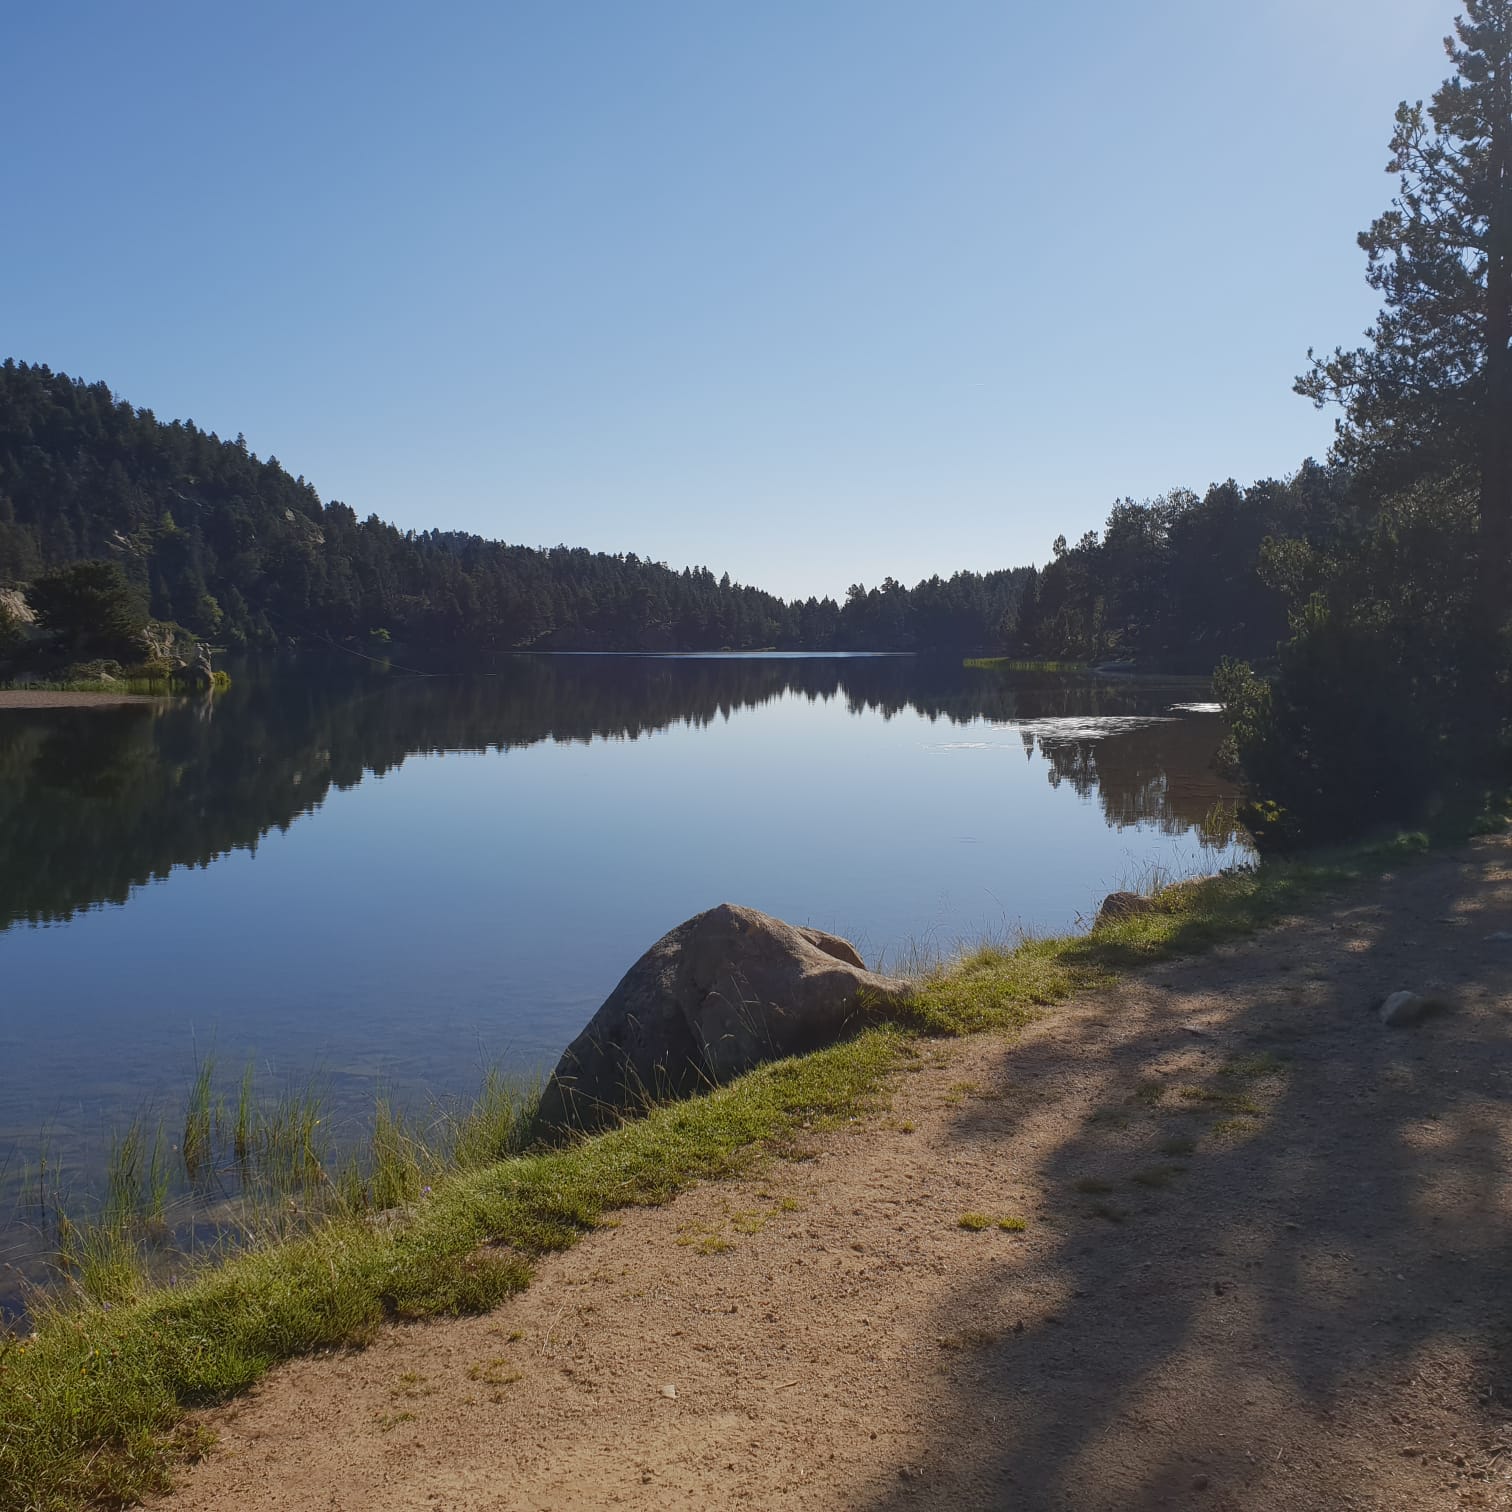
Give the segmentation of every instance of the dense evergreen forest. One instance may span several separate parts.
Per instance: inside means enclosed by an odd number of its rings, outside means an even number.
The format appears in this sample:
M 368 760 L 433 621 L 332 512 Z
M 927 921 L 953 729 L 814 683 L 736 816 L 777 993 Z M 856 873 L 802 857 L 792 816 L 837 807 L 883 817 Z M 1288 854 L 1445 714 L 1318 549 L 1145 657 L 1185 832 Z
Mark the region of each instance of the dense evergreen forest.
M 403 531 L 334 500 L 323 504 L 311 483 L 250 452 L 241 437 L 227 442 L 185 420 L 166 423 L 116 397 L 105 383 L 89 383 L 10 360 L 0 370 L 0 585 L 22 585 L 66 564 L 95 559 L 119 562 L 152 616 L 228 646 L 267 649 L 330 642 L 364 645 L 393 641 L 437 650 L 801 648 L 819 650 L 996 648 L 1015 619 L 1026 569 L 934 577 L 908 589 L 889 578 L 878 588 L 851 587 L 843 605 L 828 597 L 791 603 L 703 568 L 677 570 L 640 558 L 562 547 L 538 550 L 443 530 Z
M 1288 630 L 1288 600 L 1269 564 L 1292 541 L 1326 553 L 1347 550 L 1367 521 L 1350 469 L 1308 461 L 1288 480 L 1266 480 L 1244 488 L 1232 480 L 1212 486 L 1203 496 L 1182 488 L 1141 504 L 1127 498 L 1114 505 L 1102 532 L 1089 532 L 1071 546 L 1063 535 L 1054 542 L 1050 562 L 1028 577 L 1008 640 L 1018 652 L 1053 660 L 1105 661 L 1119 658 L 1207 675 L 1226 655 L 1268 661 Z
M 700 567 L 677 570 L 646 560 L 564 547 L 538 550 L 440 530 L 407 532 L 320 497 L 308 481 L 187 421 L 167 424 L 119 399 L 107 388 L 10 360 L 0 370 L 0 587 L 24 585 L 67 564 L 100 559 L 118 562 L 153 617 L 230 647 L 272 649 L 332 642 L 365 648 L 394 642 L 437 651 L 536 649 L 667 650 L 751 649 L 996 650 L 1061 660 L 1133 659 L 1207 673 L 1223 654 L 1265 660 L 1286 632 L 1286 599 L 1258 570 L 1266 539 L 1297 539 L 1332 547 L 1349 534 L 1349 473 L 1309 462 L 1289 481 L 1215 485 L 1204 495 L 1178 490 L 1145 503 L 1116 503 L 1104 530 L 1068 547 L 1061 537 L 1044 569 L 1018 568 L 848 589 L 847 597 L 788 602 Z

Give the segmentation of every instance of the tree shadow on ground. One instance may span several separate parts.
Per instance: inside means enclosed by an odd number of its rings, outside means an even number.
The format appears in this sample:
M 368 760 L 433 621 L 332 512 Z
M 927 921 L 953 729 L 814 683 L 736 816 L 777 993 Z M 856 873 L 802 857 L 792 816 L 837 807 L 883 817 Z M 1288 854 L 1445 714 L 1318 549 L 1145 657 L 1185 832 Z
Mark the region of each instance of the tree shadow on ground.
M 930 1420 L 953 1426 L 871 1506 L 985 1505 L 1021 1508 L 1286 1507 L 1512 1504 L 1504 1451 L 1512 1432 L 1512 1346 L 1506 1290 L 1512 1223 L 1507 1164 L 1512 1125 L 1512 944 L 1486 938 L 1512 925 L 1507 848 L 1500 842 L 1390 875 L 1278 933 L 1209 956 L 1160 965 L 1105 997 L 1079 1003 L 1050 1031 L 1003 1050 L 986 1095 L 963 1103 L 950 1137 L 992 1151 L 1009 1187 L 1038 1205 L 1024 1236 L 991 1235 L 1002 1248 L 981 1283 L 943 1308 L 929 1331 L 949 1343 Z M 1373 1006 L 1399 987 L 1442 992 L 1454 1008 L 1406 1030 L 1383 1027 Z

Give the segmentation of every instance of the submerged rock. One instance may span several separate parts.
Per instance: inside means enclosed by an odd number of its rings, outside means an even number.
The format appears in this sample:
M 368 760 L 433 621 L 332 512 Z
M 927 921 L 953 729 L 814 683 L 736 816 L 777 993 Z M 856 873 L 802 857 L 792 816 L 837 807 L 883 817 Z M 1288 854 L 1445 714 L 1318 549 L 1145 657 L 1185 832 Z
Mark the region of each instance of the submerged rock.
M 909 983 L 869 972 L 851 943 L 822 931 L 795 927 L 751 909 L 725 903 L 683 923 L 660 939 L 637 961 L 561 1058 L 544 1091 L 537 1123 L 547 1130 L 596 1127 L 650 1097 L 684 1095 L 740 1074 L 762 1062 L 812 1050 L 841 1039 L 875 1010 L 901 1001 L 910 993 Z

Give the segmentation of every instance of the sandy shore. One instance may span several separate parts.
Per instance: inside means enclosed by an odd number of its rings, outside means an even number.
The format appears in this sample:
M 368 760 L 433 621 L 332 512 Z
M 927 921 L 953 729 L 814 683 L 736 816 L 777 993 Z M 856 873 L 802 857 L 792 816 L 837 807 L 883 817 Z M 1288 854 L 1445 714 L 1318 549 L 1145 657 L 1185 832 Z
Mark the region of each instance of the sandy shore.
M 631 1211 L 541 1267 L 532 1288 L 488 1316 L 385 1330 L 372 1348 L 295 1362 L 205 1421 L 220 1440 L 164 1509 L 806 1508 L 913 1509 L 1365 1509 L 1512 1508 L 1512 1179 L 1512 845 L 1495 839 L 1401 871 L 1267 934 L 1054 1009 L 1022 1038 L 929 1042 L 893 1086 L 891 1107 L 771 1164 L 759 1179 L 697 1188 L 665 1208 Z M 1373 1006 L 1399 987 L 1443 993 L 1454 1008 L 1408 1028 L 1384 1028 Z
M 19 689 L 10 690 L 0 689 L 0 711 L 9 709 L 24 710 L 55 709 L 108 708 L 126 705 L 149 705 L 163 702 L 161 698 L 127 693 L 93 692 L 77 692 Z

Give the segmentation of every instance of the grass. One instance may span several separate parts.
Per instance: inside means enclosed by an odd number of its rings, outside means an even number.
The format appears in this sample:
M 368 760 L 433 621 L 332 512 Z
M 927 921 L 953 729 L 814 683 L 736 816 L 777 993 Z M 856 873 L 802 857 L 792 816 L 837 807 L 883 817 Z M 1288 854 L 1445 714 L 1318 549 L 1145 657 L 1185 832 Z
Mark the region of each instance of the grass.
M 962 1214 L 958 1220 L 958 1227 L 969 1232 L 983 1232 L 991 1228 L 1006 1232 L 1017 1233 L 1025 1231 L 1028 1227 L 1027 1220 L 1019 1216 L 1007 1215 L 994 1218 L 984 1213 L 972 1211 Z
M 168 676 L 125 676 L 118 677 L 85 677 L 68 679 L 36 680 L 19 683 L 0 681 L 0 691 L 91 693 L 156 697 L 189 696 L 189 691 L 183 682 Z M 231 686 L 230 675 L 221 670 L 212 673 L 214 691 L 223 692 Z
M 1007 657 L 978 657 L 964 659 L 963 666 L 971 669 L 1001 671 L 1026 672 L 1074 673 L 1088 671 L 1088 664 L 1083 662 L 1026 660 Z
M 280 1360 L 322 1348 L 366 1343 L 385 1320 L 485 1311 L 527 1284 L 533 1258 L 571 1245 L 614 1208 L 663 1202 L 696 1180 L 731 1176 L 799 1130 L 820 1129 L 867 1110 L 909 1045 L 898 1029 L 880 1028 L 814 1056 L 769 1065 L 704 1097 L 663 1107 L 597 1137 L 559 1149 L 522 1154 L 471 1169 L 454 1166 L 430 1197 L 381 1225 L 335 1204 L 312 1229 L 191 1271 L 175 1286 L 154 1286 L 122 1259 L 114 1303 L 72 1287 L 36 1298 L 31 1338 L 0 1343 L 0 1509 L 73 1509 L 94 1501 L 129 1500 L 165 1486 L 175 1457 L 172 1430 L 185 1411 L 244 1390 Z
M 119 1197 L 111 1220 L 71 1228 L 62 1284 L 33 1299 L 31 1338 L 0 1338 L 0 1512 L 60 1512 L 96 1502 L 131 1500 L 166 1486 L 173 1466 L 195 1448 L 180 1432 L 185 1412 L 242 1391 L 282 1360 L 324 1348 L 366 1343 L 385 1321 L 485 1311 L 528 1284 L 534 1258 L 572 1245 L 617 1209 L 665 1202 L 696 1181 L 729 1177 L 770 1156 L 803 1159 L 810 1134 L 874 1109 L 890 1073 L 916 1056 L 915 1036 L 1014 1031 L 1074 993 L 1107 985 L 1129 970 L 1200 950 L 1293 913 L 1320 890 L 1400 859 L 1401 848 L 1324 863 L 1279 863 L 1167 888 L 1151 911 L 1088 935 L 985 948 L 922 978 L 910 1003 L 852 1040 L 802 1058 L 766 1065 L 729 1084 L 559 1149 L 527 1149 L 530 1101 L 493 1082 L 476 1102 L 420 1129 L 391 1107 L 380 1112 L 365 1161 L 332 1172 L 318 1087 L 295 1088 L 265 1106 L 247 1076 L 232 1110 L 196 1080 L 184 1126 L 200 1170 L 240 1170 L 260 1216 L 234 1247 L 192 1260 L 175 1276 L 154 1278 L 146 1236 L 161 1180 L 161 1145 L 142 1129 L 116 1151 Z M 967 1213 L 961 1222 L 1018 1231 L 1022 1220 Z M 1241 1098 L 1215 1093 L 1213 1111 L 1248 1111 Z M 1124 1212 L 1103 1201 L 1091 1211 L 1119 1223 Z

